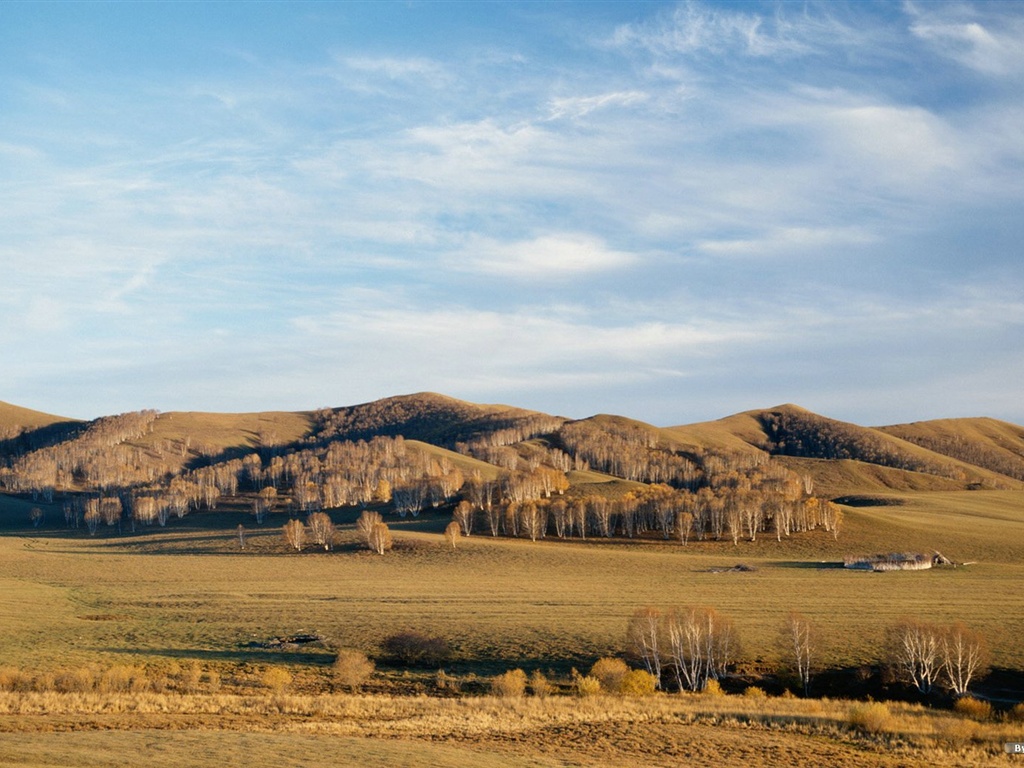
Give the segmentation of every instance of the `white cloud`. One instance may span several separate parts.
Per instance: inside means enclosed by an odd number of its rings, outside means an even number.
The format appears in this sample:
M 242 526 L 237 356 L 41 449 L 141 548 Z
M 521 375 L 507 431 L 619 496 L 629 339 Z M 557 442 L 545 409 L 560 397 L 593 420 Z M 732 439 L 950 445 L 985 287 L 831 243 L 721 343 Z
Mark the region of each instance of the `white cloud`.
M 560 119 L 564 118 L 577 119 L 584 117 L 595 111 L 617 107 L 629 107 L 646 102 L 650 99 L 650 95 L 642 91 L 632 90 L 606 93 L 594 96 L 557 97 L 550 100 L 550 119 Z
M 625 268 L 636 262 L 637 258 L 634 254 L 609 248 L 600 238 L 581 233 L 561 233 L 542 236 L 526 241 L 507 242 L 481 237 L 471 237 L 457 256 L 448 259 L 449 267 L 456 269 L 465 269 L 491 275 L 533 280 L 559 280 L 593 273 Z
M 964 66 L 986 75 L 1003 76 L 1024 74 L 1024 25 L 1019 18 L 1007 15 L 996 15 L 986 19 L 983 12 L 965 4 L 907 4 L 913 19 L 909 29 L 913 35 L 930 44 L 938 55 L 951 58 Z M 995 8 L 1000 9 L 1000 4 L 985 6 L 985 11 Z

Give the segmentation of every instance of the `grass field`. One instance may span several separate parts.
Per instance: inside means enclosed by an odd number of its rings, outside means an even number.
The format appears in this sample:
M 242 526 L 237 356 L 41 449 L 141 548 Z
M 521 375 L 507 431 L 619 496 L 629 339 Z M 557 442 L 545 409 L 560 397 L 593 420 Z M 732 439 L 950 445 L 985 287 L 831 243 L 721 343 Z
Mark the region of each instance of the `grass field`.
M 655 541 L 530 542 L 473 535 L 452 551 L 443 547 L 441 517 L 392 522 L 396 549 L 381 558 L 355 546 L 351 513 L 336 514 L 344 538 L 335 551 L 287 554 L 278 529 L 285 518 L 272 516 L 261 529 L 239 513 L 202 514 L 121 537 L 104 528 L 94 537 L 57 528 L 55 511 L 42 528 L 14 530 L 12 520 L 27 520 L 25 502 L 2 499 L 0 513 L 7 521 L 0 548 L 0 665 L 45 675 L 68 669 L 133 665 L 166 676 L 193 665 L 218 672 L 225 693 L 267 697 L 259 676 L 269 666 L 284 666 L 295 678 L 288 692 L 296 697 L 330 690 L 331 647 L 355 647 L 380 660 L 379 643 L 386 635 L 410 629 L 446 638 L 454 650 L 447 671 L 470 692 L 484 690 L 486 677 L 511 668 L 538 669 L 564 680 L 572 666 L 585 671 L 599 656 L 623 654 L 627 619 L 639 606 L 711 605 L 733 619 L 742 641 L 741 661 L 764 668 L 778 660 L 776 637 L 787 612 L 802 611 L 820 626 L 820 664 L 849 667 L 879 661 L 886 627 L 905 615 L 939 622 L 962 621 L 987 636 L 995 666 L 1024 671 L 1024 557 L 1024 492 L 978 492 L 908 494 L 899 505 L 848 508 L 839 540 L 823 532 L 752 542 L 692 542 L 686 546 Z M 145 748 L 156 766 L 184 749 L 202 751 L 211 766 L 252 750 L 282 765 L 308 764 L 329 753 L 343 764 L 486 765 L 499 747 L 503 765 L 611 765 L 646 755 L 643 741 L 627 730 L 616 732 L 596 714 L 584 724 L 558 726 L 538 712 L 512 716 L 533 724 L 513 739 L 496 722 L 472 738 L 445 736 L 437 745 L 413 725 L 409 735 L 344 729 L 331 717 L 245 720 L 131 715 L 97 719 L 73 709 L 69 714 L 6 720 L 5 735 L 3 765 L 124 765 L 115 754 Z M 842 728 L 825 736 L 801 727 L 791 734 L 735 722 L 693 722 L 676 713 L 651 726 L 637 713 L 632 728 L 676 746 L 664 754 L 700 759 L 696 744 L 716 745 L 721 764 L 752 764 L 751 755 L 770 752 L 795 764 L 882 765 L 891 751 L 850 739 Z M 906 550 L 939 551 L 969 567 L 883 574 L 854 572 L 835 567 L 844 555 Z M 380 695 L 434 691 L 434 672 L 406 672 L 381 665 L 368 690 Z M 559 734 L 585 742 L 587 733 L 630 744 L 617 760 L 580 749 L 578 759 L 556 747 Z M 262 647 L 263 640 L 302 632 L 320 632 L 330 643 L 286 651 Z M 105 730 L 56 742 L 45 730 Z M 241 519 L 250 528 L 245 552 L 240 551 L 233 530 Z M 897 765 L 919 764 L 912 748 Z M 203 732 L 208 727 L 232 732 L 222 739 Z M 971 761 L 1000 760 L 982 749 Z M 748 572 L 727 571 L 739 562 L 752 567 Z M 739 743 L 748 753 L 728 762 Z

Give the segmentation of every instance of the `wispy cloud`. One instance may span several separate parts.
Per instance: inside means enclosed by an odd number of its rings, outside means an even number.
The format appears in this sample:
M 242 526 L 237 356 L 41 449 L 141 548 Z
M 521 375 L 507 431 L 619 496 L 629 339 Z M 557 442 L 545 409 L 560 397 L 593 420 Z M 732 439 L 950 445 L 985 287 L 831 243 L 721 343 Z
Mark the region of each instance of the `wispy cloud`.
M 912 19 L 910 30 L 914 36 L 930 44 L 937 55 L 951 58 L 966 67 L 986 75 L 1000 77 L 1024 75 L 1024 23 L 1017 15 L 1001 12 L 1010 6 L 998 3 L 981 6 L 961 4 L 906 3 Z
M 448 260 L 452 269 L 466 269 L 492 275 L 528 280 L 562 280 L 592 273 L 625 268 L 636 262 L 635 254 L 611 249 L 599 238 L 579 233 L 560 233 L 542 236 L 526 241 L 508 242 L 476 237 L 470 238 L 460 255 Z

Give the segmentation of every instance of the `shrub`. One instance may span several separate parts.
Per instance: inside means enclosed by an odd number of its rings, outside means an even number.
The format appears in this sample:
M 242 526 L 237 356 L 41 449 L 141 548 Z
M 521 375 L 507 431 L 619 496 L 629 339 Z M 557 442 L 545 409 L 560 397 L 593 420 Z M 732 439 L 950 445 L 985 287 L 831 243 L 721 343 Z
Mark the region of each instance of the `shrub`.
M 887 730 L 892 726 L 893 718 L 888 708 L 883 702 L 870 702 L 855 705 L 849 710 L 848 721 L 850 725 L 868 733 L 878 733 Z
M 354 691 L 364 684 L 374 671 L 376 665 L 363 653 L 354 649 L 342 649 L 338 653 L 332 667 L 335 680 L 339 685 Z
M 636 669 L 630 670 L 622 677 L 619 689 L 619 693 L 624 696 L 632 696 L 636 697 L 652 695 L 656 689 L 656 678 L 650 673 L 645 670 Z
M 721 696 L 725 694 L 718 680 L 712 678 L 707 680 L 701 692 L 703 694 L 709 696 Z
M 447 642 L 441 638 L 431 637 L 415 632 L 403 632 L 391 636 L 385 639 L 382 645 L 384 651 L 392 660 L 401 665 L 414 667 L 421 666 L 439 666 L 448 659 L 450 652 Z
M 761 688 L 757 686 L 749 686 L 743 691 L 743 696 L 747 698 L 759 700 L 766 699 L 768 694 Z
M 971 697 L 964 697 L 957 700 L 954 706 L 954 710 L 961 715 L 978 720 L 983 720 L 990 719 L 992 715 L 992 707 L 990 703 Z
M 20 670 L 14 667 L 5 666 L 0 668 L 0 690 L 12 691 L 21 690 L 26 690 L 30 685 L 31 680 L 29 676 L 24 673 Z
M 601 690 L 601 682 L 597 678 L 590 676 L 581 676 L 577 670 L 572 669 L 573 684 L 573 688 L 576 694 L 581 697 L 589 697 L 599 694 Z
M 185 693 L 195 693 L 199 690 L 202 677 L 202 670 L 198 662 L 193 662 L 189 667 L 182 670 L 179 677 L 180 690 Z
M 77 670 L 70 670 L 62 673 L 55 679 L 55 685 L 58 691 L 68 693 L 74 693 L 89 692 L 95 689 L 95 674 L 94 670 L 87 668 L 81 668 Z
M 266 670 L 261 679 L 263 685 L 276 693 L 282 692 L 292 681 L 292 676 L 288 671 L 280 667 L 271 667 Z
M 116 665 L 103 672 L 96 685 L 98 691 L 102 693 L 119 693 L 131 690 L 135 691 L 144 690 L 146 686 L 145 672 L 140 669 L 123 665 Z
M 547 696 L 551 693 L 552 686 L 543 673 L 539 670 L 534 670 L 531 674 L 529 680 L 529 688 L 532 695 L 538 698 L 543 698 Z
M 1007 718 L 1013 722 L 1024 723 L 1024 703 L 1018 703 L 1014 708 L 1007 713 Z
M 619 658 L 606 657 L 598 660 L 591 668 L 589 676 L 599 681 L 601 689 L 609 693 L 620 693 L 623 679 L 629 671 L 628 665 Z
M 491 690 L 492 694 L 504 698 L 518 698 L 523 696 L 526 689 L 527 677 L 524 671 L 520 669 L 514 669 L 506 672 L 493 678 L 491 682 Z
M 448 690 L 457 693 L 461 690 L 461 683 L 459 678 L 447 674 L 444 669 L 439 669 L 436 675 L 435 681 L 435 685 L 438 690 Z

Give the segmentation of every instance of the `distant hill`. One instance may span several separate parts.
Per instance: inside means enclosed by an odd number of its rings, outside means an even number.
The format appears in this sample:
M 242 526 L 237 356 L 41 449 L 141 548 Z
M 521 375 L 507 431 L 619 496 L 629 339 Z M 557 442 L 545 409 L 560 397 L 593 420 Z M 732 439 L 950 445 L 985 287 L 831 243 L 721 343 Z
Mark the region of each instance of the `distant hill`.
M 283 503 L 362 503 L 388 496 L 385 490 L 446 481 L 472 490 L 477 504 L 494 496 L 520 502 L 562 491 L 577 495 L 639 498 L 665 487 L 684 494 L 766 492 L 792 495 L 794 484 L 824 499 L 888 492 L 948 491 L 980 488 L 1024 489 L 1024 427 L 988 419 L 950 419 L 874 428 L 831 419 L 791 404 L 739 413 L 714 421 L 662 428 L 620 415 L 602 414 L 575 420 L 511 406 L 475 404 L 434 393 L 421 393 L 314 411 L 235 414 L 140 411 L 80 422 L 0 402 L 0 490 L 52 499 L 61 493 L 83 498 L 118 494 L 127 508 L 137 496 L 188 495 L 193 509 L 216 503 L 211 486 L 227 496 L 254 494 L 269 482 L 279 489 Z M 448 493 L 433 496 L 431 504 L 455 504 L 455 497 Z M 640 504 L 652 518 L 659 503 L 653 498 Z
M 60 422 L 71 422 L 75 420 L 29 409 L 0 401 L 0 430 L 9 429 L 18 427 L 28 429 L 34 429 Z

